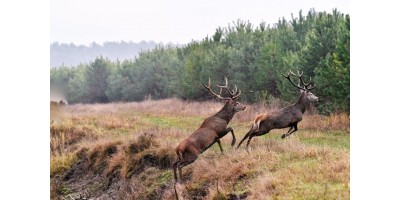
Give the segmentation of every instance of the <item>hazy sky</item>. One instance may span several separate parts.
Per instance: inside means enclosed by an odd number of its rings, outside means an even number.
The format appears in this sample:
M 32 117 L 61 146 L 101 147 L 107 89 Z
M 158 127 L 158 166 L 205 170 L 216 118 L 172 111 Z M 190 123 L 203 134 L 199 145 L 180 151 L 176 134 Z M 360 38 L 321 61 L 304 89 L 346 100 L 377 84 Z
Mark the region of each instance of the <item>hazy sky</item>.
M 312 7 L 317 11 L 326 11 L 331 12 L 333 8 L 337 8 L 341 13 L 350 14 L 350 0 L 344 0 L 279 0 L 248 0 L 244 1 L 230 0 L 200 0 L 196 1 L 184 0 L 101 0 L 51 0 L 51 17 L 50 36 L 51 42 L 57 41 L 63 43 L 88 44 L 92 42 L 101 43 L 108 41 L 126 41 L 139 42 L 143 40 L 167 43 L 169 42 L 183 44 L 187 43 L 193 40 L 200 40 L 208 35 L 212 36 L 218 26 L 226 27 L 239 19 L 252 22 L 255 26 L 263 21 L 271 25 L 283 17 L 291 20 L 291 12 L 296 16 L 301 8 L 305 15 Z

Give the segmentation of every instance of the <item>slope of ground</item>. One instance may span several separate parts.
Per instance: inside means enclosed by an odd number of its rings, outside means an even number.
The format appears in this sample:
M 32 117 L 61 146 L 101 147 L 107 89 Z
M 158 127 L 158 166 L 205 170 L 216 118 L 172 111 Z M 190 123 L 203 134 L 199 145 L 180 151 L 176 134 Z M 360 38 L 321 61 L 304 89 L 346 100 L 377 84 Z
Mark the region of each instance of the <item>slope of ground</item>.
M 94 198 L 105 199 L 175 199 L 173 173 L 170 167 L 176 158 L 174 149 L 178 143 L 192 133 L 202 122 L 207 117 L 218 111 L 224 104 L 217 102 L 188 102 L 174 99 L 134 103 L 97 104 L 89 105 L 71 105 L 51 108 L 50 140 L 51 152 L 50 178 L 51 182 L 51 199 L 71 198 L 76 199 Z M 333 116 L 306 115 L 299 125 L 299 131 L 286 139 L 280 139 L 280 135 L 288 130 L 274 130 L 262 137 L 253 138 L 248 154 L 243 148 L 235 149 L 230 146 L 231 136 L 227 135 L 221 140 L 225 152 L 222 156 L 218 147 L 214 146 L 205 152 L 192 164 L 183 169 L 184 181 L 176 186 L 179 199 L 349 199 L 350 191 L 350 149 L 349 116 L 344 114 L 331 115 Z M 239 141 L 249 129 L 254 116 L 276 108 L 267 108 L 263 105 L 247 105 L 248 109 L 235 115 L 230 125 L 234 130 Z

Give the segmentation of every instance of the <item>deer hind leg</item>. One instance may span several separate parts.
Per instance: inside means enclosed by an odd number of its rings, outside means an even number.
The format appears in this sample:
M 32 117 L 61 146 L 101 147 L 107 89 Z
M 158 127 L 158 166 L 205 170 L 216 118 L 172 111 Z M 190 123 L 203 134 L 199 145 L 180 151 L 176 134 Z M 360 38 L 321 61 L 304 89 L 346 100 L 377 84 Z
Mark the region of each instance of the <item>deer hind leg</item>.
M 254 132 L 251 134 L 250 135 L 246 145 L 246 148 L 245 148 L 248 153 L 248 147 L 252 138 L 255 136 L 261 136 L 266 134 L 270 131 L 268 130 L 264 130 L 266 131 L 260 131 Z
M 249 137 L 249 138 L 246 145 L 245 149 L 248 153 L 248 147 L 252 138 L 255 136 L 251 134 Z
M 287 133 L 282 135 L 281 137 L 283 140 L 286 136 L 287 137 L 298 130 L 297 125 L 297 123 L 293 124 L 295 125 L 292 125 Z M 294 128 L 294 129 L 292 132 L 291 130 Z
M 178 163 L 181 161 L 179 160 L 175 162 L 172 167 L 174 172 L 174 174 L 175 184 L 177 181 L 177 171 L 176 173 Z
M 260 130 L 259 129 L 259 128 L 254 126 L 257 124 L 253 124 L 251 128 L 247 134 L 246 132 L 246 134 L 242 140 L 241 140 L 236 148 L 237 149 L 239 148 L 243 141 L 244 141 L 252 134 L 256 131 Z
M 181 161 L 177 163 L 177 167 L 179 172 L 180 180 L 181 182 L 182 180 L 182 169 L 183 167 L 188 165 L 192 163 L 196 160 L 198 156 L 196 155 L 193 155 L 189 156 Z
M 221 151 L 222 155 L 224 154 L 221 144 L 220 140 L 218 138 L 217 142 Z

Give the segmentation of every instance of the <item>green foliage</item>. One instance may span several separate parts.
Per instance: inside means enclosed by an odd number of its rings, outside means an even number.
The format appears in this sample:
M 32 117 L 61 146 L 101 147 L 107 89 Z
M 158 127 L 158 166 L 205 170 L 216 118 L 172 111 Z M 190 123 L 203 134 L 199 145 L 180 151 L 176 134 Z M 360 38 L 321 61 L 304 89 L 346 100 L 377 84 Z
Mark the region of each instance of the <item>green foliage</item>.
M 52 68 L 52 70 L 50 72 L 50 90 L 53 92 L 65 94 L 68 92 L 68 87 L 69 83 L 73 76 L 73 71 L 69 68 L 65 66 L 61 66 L 57 68 Z
M 73 103 L 86 102 L 85 97 L 86 99 L 86 81 L 85 77 L 86 71 L 86 66 L 82 65 L 79 65 L 79 66 L 75 68 L 71 68 L 72 76 L 69 82 L 68 87 L 67 97 L 69 103 Z
M 181 47 L 167 46 L 158 46 L 150 51 L 142 51 L 136 59 L 113 62 L 101 57 L 90 63 L 71 68 L 61 67 L 51 69 L 51 86 L 63 91 L 67 96 L 69 103 L 87 102 L 138 101 L 148 98 L 158 99 L 172 97 L 187 99 L 201 100 L 211 97 L 201 86 L 201 81 L 206 82 L 209 76 L 214 83 L 220 84 L 226 76 L 232 85 L 236 85 L 242 90 L 241 101 L 248 102 L 264 101 L 270 98 L 279 98 L 290 103 L 297 99 L 298 91 L 281 75 L 289 70 L 296 71 L 303 71 L 305 79 L 316 83 L 315 94 L 320 97 L 319 109 L 321 113 L 342 112 L 349 112 L 349 104 L 350 92 L 349 88 L 350 72 L 350 17 L 339 12 L 335 9 L 332 13 L 318 12 L 312 9 L 304 16 L 300 10 L 298 17 L 292 16 L 291 20 L 281 19 L 272 26 L 266 26 L 264 22 L 256 26 L 248 22 L 239 20 L 225 28 L 218 27 L 212 37 L 207 37 L 200 41 L 194 41 Z
M 94 62 L 90 63 L 85 72 L 85 76 L 87 93 L 87 99 L 89 103 L 95 103 L 99 102 L 101 103 L 108 102 L 108 99 L 106 94 L 106 90 L 108 86 L 107 83 L 108 75 L 109 77 L 111 66 L 112 68 L 111 62 L 105 59 L 100 58 L 96 58 Z

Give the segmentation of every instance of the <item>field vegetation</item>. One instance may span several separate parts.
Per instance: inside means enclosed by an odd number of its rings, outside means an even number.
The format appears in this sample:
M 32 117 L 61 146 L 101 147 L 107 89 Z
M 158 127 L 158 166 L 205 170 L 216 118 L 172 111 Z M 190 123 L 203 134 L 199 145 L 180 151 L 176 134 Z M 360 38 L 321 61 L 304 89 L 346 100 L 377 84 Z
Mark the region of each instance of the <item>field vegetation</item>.
M 146 100 L 141 102 L 96 104 L 51 105 L 50 138 L 51 163 L 50 167 L 51 199 L 86 198 L 113 199 L 175 199 L 172 164 L 177 158 L 174 150 L 178 143 L 197 129 L 205 118 L 214 114 L 223 106 L 222 102 L 209 101 L 199 102 L 171 98 L 163 100 Z M 236 149 L 230 146 L 231 137 L 229 133 L 221 140 L 225 151 L 222 156 L 217 145 L 215 145 L 202 154 L 193 164 L 183 168 L 183 182 L 175 186 L 180 199 L 350 199 L 350 135 L 349 131 L 350 121 L 348 114 L 333 114 L 326 116 L 312 112 L 306 114 L 299 124 L 299 131 L 284 140 L 280 139 L 280 135 L 288 130 L 274 130 L 264 136 L 253 138 L 248 154 L 243 147 Z M 253 119 L 258 114 L 271 111 L 286 105 L 276 102 L 267 106 L 261 103 L 248 105 L 246 110 L 236 114 L 229 126 L 234 129 L 237 139 L 240 140 L 249 129 Z

